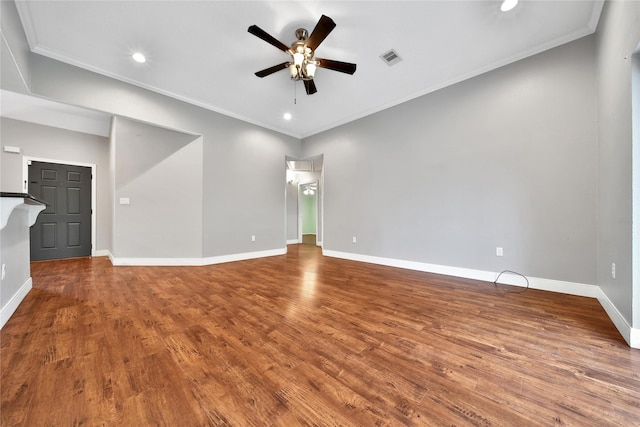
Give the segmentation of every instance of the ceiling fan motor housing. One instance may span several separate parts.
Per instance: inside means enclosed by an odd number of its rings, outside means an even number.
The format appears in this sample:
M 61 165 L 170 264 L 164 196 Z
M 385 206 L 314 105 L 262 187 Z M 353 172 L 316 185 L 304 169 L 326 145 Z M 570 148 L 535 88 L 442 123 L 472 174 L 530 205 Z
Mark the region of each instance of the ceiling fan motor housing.
M 306 29 L 302 28 L 298 28 L 295 33 L 297 39 L 300 40 L 306 41 L 308 38 L 308 32 Z

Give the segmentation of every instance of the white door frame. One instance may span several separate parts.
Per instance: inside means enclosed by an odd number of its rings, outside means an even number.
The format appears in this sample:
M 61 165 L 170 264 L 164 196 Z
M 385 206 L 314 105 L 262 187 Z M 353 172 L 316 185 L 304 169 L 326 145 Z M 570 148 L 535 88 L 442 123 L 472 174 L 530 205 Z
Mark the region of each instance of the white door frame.
M 28 168 L 32 161 L 66 165 L 78 166 L 91 168 L 91 218 L 91 256 L 96 256 L 96 245 L 95 243 L 97 226 L 96 225 L 96 186 L 96 164 L 53 159 L 39 158 L 40 157 L 23 156 L 23 168 L 22 172 L 23 178 L 23 192 L 28 194 Z
M 638 97 L 640 94 L 640 43 L 631 57 L 632 61 L 632 164 L 632 273 L 632 312 L 631 325 L 632 335 L 630 340 L 633 347 L 640 348 L 640 231 L 640 101 Z M 634 329 L 636 332 L 634 337 Z

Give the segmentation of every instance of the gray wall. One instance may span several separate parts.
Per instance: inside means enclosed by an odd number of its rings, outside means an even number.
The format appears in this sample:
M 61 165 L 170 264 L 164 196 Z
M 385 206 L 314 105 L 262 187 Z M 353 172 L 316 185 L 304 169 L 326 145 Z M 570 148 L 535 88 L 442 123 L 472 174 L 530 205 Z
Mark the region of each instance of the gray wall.
M 298 241 L 298 186 L 296 182 L 288 183 L 287 181 L 286 186 L 286 199 L 287 203 L 286 222 L 287 241 Z
M 285 194 L 283 190 L 285 179 L 284 156 L 299 157 L 300 147 L 299 140 L 130 85 L 42 57 L 34 55 L 31 62 L 32 68 L 33 91 L 41 95 L 73 104 L 107 112 L 191 134 L 202 135 L 202 158 L 203 172 L 202 209 L 203 221 L 202 234 L 203 256 L 207 257 L 285 248 Z M 191 170 L 181 170 L 177 174 L 192 174 Z M 184 225 L 171 223 L 167 227 L 181 227 Z M 251 242 L 251 235 L 256 235 L 256 242 Z
M 7 304 L 17 294 L 19 290 L 27 281 L 30 277 L 29 250 L 29 236 L 28 211 L 21 209 L 14 209 L 9 217 L 7 225 L 0 233 L 0 264 L 6 265 L 6 276 L 2 281 L 2 287 L 0 291 L 0 310 L 6 310 Z
M 4 118 L 0 118 L 0 124 L 2 128 L 0 144 L 21 147 L 21 154 L 0 152 L 1 177 L 2 191 L 9 192 L 23 192 L 22 186 L 23 168 L 23 156 L 40 158 L 65 162 L 76 162 L 96 165 L 96 214 L 96 250 L 110 250 L 111 230 L 111 199 L 109 193 L 110 174 L 109 169 L 109 140 L 103 137 Z
M 531 276 L 590 284 L 596 282 L 596 157 L 597 151 L 595 51 L 594 36 L 582 39 L 326 132 L 302 140 L 304 157 L 324 154 L 324 248 L 336 251 L 490 271 L 511 269 Z M 504 257 L 495 257 L 496 246 L 504 247 Z M 352 244 L 352 236 L 357 236 L 358 244 Z
M 193 257 L 196 253 L 195 246 L 200 246 L 198 253 L 201 257 L 219 256 L 285 248 L 285 171 L 284 160 L 286 156 L 299 158 L 301 149 L 299 140 L 232 118 L 35 54 L 26 53 L 17 63 L 23 74 L 28 75 L 32 94 L 82 107 L 86 107 L 136 121 L 201 137 L 169 157 L 173 166 L 163 164 L 161 167 L 165 172 L 172 168 L 172 178 L 181 185 L 193 184 L 193 179 L 199 180 L 201 190 L 195 187 L 182 188 L 191 199 L 199 195 L 201 221 L 174 222 L 175 214 L 168 214 L 156 228 L 173 231 L 174 237 L 163 242 L 167 246 L 174 246 L 167 252 L 148 252 L 148 256 Z M 135 135 L 125 135 L 121 132 L 111 138 L 111 160 L 109 165 L 114 174 L 108 190 L 113 199 L 119 199 L 118 176 L 126 171 L 118 152 L 126 140 L 135 139 Z M 26 43 L 12 2 L 3 2 L 3 32 L 6 26 L 12 33 L 7 39 L 12 50 L 23 51 Z M 115 257 L 128 256 L 143 257 L 143 248 L 120 233 L 112 244 Z M 165 202 L 167 206 L 179 206 L 185 203 L 184 195 L 169 191 Z M 135 228 L 131 223 L 121 224 L 115 215 L 111 227 L 119 233 Z M 197 228 L 200 242 L 184 246 L 184 239 L 175 237 L 184 234 L 193 237 Z M 196 167 L 183 168 L 174 166 L 193 164 L 197 150 L 201 153 Z M 3 61 L 3 72 L 13 72 L 8 61 Z M 145 185 L 137 182 L 136 193 L 143 194 Z M 251 235 L 256 235 L 256 242 L 251 241 Z M 120 205 L 113 208 L 121 213 Z
M 231 119 L 228 127 L 223 126 L 212 139 L 207 134 L 211 136 L 213 132 L 205 134 L 204 157 L 205 161 L 204 178 L 204 216 L 205 220 L 204 235 L 205 256 L 213 256 L 274 249 L 286 247 L 285 224 L 285 187 L 286 172 L 284 160 L 286 155 L 298 154 L 300 150 L 299 140 L 248 125 Z M 256 242 L 251 241 L 251 235 L 256 235 Z
M 32 79 L 32 90 L 34 94 L 74 105 L 85 107 L 195 135 L 201 135 L 200 168 L 178 169 L 173 176 L 177 182 L 191 182 L 191 178 L 201 172 L 201 235 L 202 243 L 201 256 L 208 257 L 285 248 L 285 195 L 283 187 L 285 180 L 284 156 L 300 157 L 300 141 L 238 120 L 68 65 L 33 54 L 29 62 Z M 195 254 L 192 246 L 184 247 L 182 239 L 165 241 L 166 246 L 175 245 L 169 252 L 175 257 L 191 257 Z M 158 227 L 172 230 L 177 234 L 193 235 L 193 223 L 177 223 L 170 221 Z M 121 257 L 120 253 L 143 257 L 139 246 L 132 247 L 132 252 L 114 241 L 114 257 Z M 167 195 L 166 204 L 178 206 L 184 201 L 174 193 Z M 117 158 L 118 141 L 130 138 L 118 132 L 114 153 Z M 124 172 L 117 162 L 111 165 L 117 175 Z M 251 235 L 256 235 L 256 242 L 251 242 Z M 186 156 L 193 159 L 194 153 L 190 152 Z M 193 189 L 184 189 L 195 196 Z M 113 223 L 113 228 L 118 230 L 118 223 Z
M 135 258 L 198 258 L 202 256 L 202 137 L 182 133 L 121 118 L 115 118 L 115 190 L 113 248 L 112 252 L 116 257 Z M 129 199 L 130 205 L 119 204 L 121 197 Z
M 599 221 L 598 232 L 598 284 L 618 310 L 633 327 L 640 328 L 640 314 L 632 318 L 632 300 L 640 311 L 640 295 L 634 295 L 632 289 L 632 118 L 631 84 L 632 55 L 640 42 L 640 1 L 611 1 L 606 3 L 597 32 L 597 56 L 599 120 L 598 133 L 599 146 L 598 153 L 599 187 L 598 212 Z M 616 279 L 611 276 L 611 263 L 616 263 Z

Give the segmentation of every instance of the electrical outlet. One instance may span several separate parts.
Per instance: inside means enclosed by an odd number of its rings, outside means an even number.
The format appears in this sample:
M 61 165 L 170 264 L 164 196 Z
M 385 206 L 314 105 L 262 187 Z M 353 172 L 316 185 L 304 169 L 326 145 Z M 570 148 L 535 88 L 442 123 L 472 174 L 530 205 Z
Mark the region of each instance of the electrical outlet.
M 256 241 L 256 236 L 254 235 L 251 236 L 251 241 L 254 242 Z
M 353 244 L 357 243 L 357 239 L 356 236 L 353 236 L 352 239 L 352 243 L 355 243 Z
M 616 277 L 616 265 L 617 264 L 613 263 L 611 265 L 611 276 L 614 280 Z
M 501 257 L 503 256 L 503 248 L 501 247 L 496 247 L 496 256 Z

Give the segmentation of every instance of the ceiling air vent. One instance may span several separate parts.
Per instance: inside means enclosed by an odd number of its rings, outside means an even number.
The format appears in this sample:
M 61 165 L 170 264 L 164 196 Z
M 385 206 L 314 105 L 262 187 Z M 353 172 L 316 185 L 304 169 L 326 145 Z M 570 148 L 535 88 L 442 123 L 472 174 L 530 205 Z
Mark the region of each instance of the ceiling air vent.
M 392 49 L 388 51 L 379 56 L 388 66 L 392 66 L 396 64 L 402 60 L 402 59 L 395 50 Z

